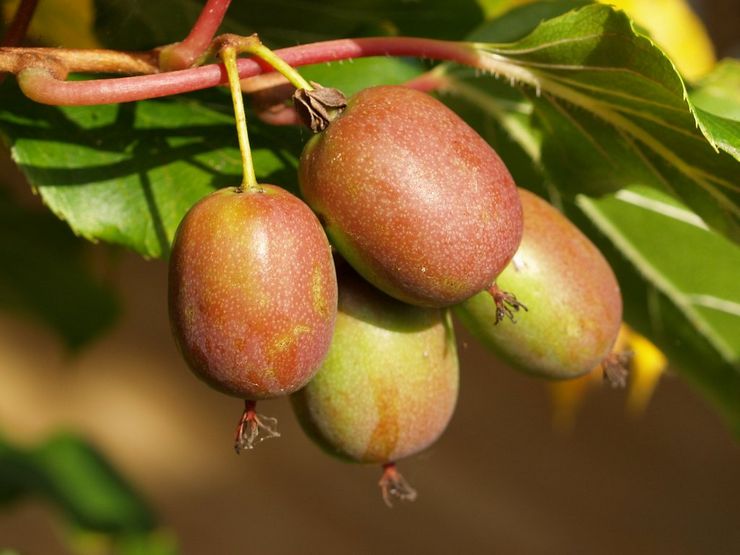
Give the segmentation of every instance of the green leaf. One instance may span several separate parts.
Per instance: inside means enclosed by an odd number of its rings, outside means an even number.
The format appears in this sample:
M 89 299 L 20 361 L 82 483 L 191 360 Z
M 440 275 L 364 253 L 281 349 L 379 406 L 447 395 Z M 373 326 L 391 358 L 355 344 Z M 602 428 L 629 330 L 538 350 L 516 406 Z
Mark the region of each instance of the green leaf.
M 97 337 L 113 323 L 118 313 L 116 298 L 110 288 L 94 277 L 85 261 L 87 245 L 73 235 L 65 225 L 48 213 L 21 207 L 0 193 L 0 309 L 18 311 L 35 317 L 56 331 L 68 347 L 74 349 Z
M 603 5 L 589 5 L 541 23 L 533 32 L 517 42 L 508 44 L 478 44 L 484 53 L 481 65 L 502 76 L 524 85 L 543 133 L 542 162 L 551 178 L 559 188 L 571 194 L 600 195 L 636 183 L 648 185 L 670 193 L 681 199 L 711 226 L 735 240 L 740 240 L 740 187 L 737 183 L 738 165 L 732 157 L 719 149 L 734 153 L 737 137 L 735 127 L 716 132 L 717 120 L 690 105 L 682 79 L 668 58 L 647 38 L 637 32 L 625 14 Z
M 670 196 L 647 187 L 631 187 L 599 199 L 577 196 L 576 204 L 610 244 L 600 243 L 618 274 L 624 297 L 626 319 L 667 353 L 671 361 L 684 377 L 703 391 L 722 411 L 736 431 L 740 432 L 740 282 L 737 278 L 740 265 L 740 246 L 707 228 L 702 220 Z
M 76 233 L 91 240 L 101 240 L 125 246 L 147 257 L 166 256 L 178 224 L 188 209 L 203 196 L 217 188 L 239 184 L 241 167 L 229 93 L 222 91 L 208 91 L 197 94 L 130 104 L 83 107 L 52 107 L 33 103 L 7 83 L 0 90 L 0 131 L 11 146 L 14 159 L 50 209 L 67 222 Z M 248 124 L 255 171 L 260 182 L 275 184 L 297 193 L 297 160 L 307 133 L 298 129 L 269 126 L 250 116 Z M 401 83 L 420 74 L 424 68 L 420 62 L 380 57 L 341 64 L 321 65 L 305 68 L 305 75 L 327 86 L 339 86 L 351 93 L 379 82 Z
M 40 446 L 30 449 L 18 448 L 0 436 L 0 502 L 6 502 L 24 495 L 39 496 L 55 505 L 72 525 L 81 529 L 126 537 L 150 532 L 154 529 L 155 521 L 153 514 L 144 501 L 106 459 L 101 453 L 84 440 L 74 435 L 63 433 L 55 436 Z
M 241 181 L 240 164 L 233 118 L 230 112 L 230 96 L 222 91 L 131 104 L 60 108 L 36 104 L 22 97 L 15 88 L 6 86 L 0 92 L 0 128 L 12 148 L 13 158 L 52 211 L 68 222 L 75 232 L 91 240 L 102 240 L 128 247 L 147 257 L 167 255 L 176 228 L 185 212 L 199 199 L 216 188 L 237 184 Z M 297 129 L 274 128 L 255 122 L 249 127 L 257 176 L 263 182 L 292 186 L 295 182 L 296 153 L 300 148 L 300 133 Z

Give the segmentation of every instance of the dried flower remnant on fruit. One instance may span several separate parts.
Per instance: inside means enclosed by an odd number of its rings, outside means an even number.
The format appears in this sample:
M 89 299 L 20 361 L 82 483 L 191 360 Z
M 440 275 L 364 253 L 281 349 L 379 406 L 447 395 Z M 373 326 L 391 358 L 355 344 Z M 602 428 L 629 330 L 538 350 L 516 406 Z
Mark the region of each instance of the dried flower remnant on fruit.
M 417 497 L 417 492 L 398 471 L 394 462 L 383 464 L 383 474 L 378 484 L 381 489 L 382 496 L 385 503 L 390 509 L 393 505 L 393 500 L 408 501 L 415 501 Z
M 626 387 L 629 370 L 634 354 L 631 350 L 624 350 L 624 351 L 612 353 L 602 361 L 603 377 L 604 381 L 608 382 L 613 388 L 621 388 Z
M 258 414 L 255 409 L 256 401 L 245 400 L 245 408 L 236 430 L 234 447 L 237 454 L 244 450 L 250 450 L 254 448 L 256 444 L 268 439 L 280 437 L 280 433 L 277 430 L 277 419 L 263 415 Z
M 526 306 L 518 300 L 514 294 L 501 290 L 495 282 L 487 291 L 494 300 L 496 308 L 496 314 L 494 324 L 499 324 L 507 316 L 513 323 L 517 323 L 513 314 L 521 309 L 528 311 Z
M 315 133 L 323 131 L 329 124 L 347 105 L 347 99 L 342 92 L 334 88 L 326 88 L 314 83 L 315 90 L 297 89 L 293 96 L 295 108 L 302 122 Z

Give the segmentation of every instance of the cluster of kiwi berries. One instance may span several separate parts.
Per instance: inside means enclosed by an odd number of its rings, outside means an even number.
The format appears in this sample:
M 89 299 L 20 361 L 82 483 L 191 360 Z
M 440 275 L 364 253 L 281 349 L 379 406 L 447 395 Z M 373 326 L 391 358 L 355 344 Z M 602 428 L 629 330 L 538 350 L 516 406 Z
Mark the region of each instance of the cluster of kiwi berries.
M 381 488 L 384 498 L 414 499 L 415 493 L 396 470 L 394 462 L 425 449 L 440 436 L 452 416 L 458 394 L 459 372 L 451 312 L 479 339 L 515 367 L 543 377 L 561 379 L 582 375 L 609 358 L 621 323 L 621 295 L 612 270 L 592 243 L 554 208 L 531 193 L 517 187 L 501 159 L 487 143 L 455 113 L 428 94 L 395 85 L 366 88 L 343 104 L 327 89 L 298 92 L 296 106 L 317 133 L 307 143 L 300 159 L 299 178 L 302 200 L 273 185 L 219 190 L 202 199 L 185 216 L 176 234 L 170 264 L 170 316 L 176 341 L 193 373 L 221 392 L 247 400 L 236 436 L 236 452 L 276 433 L 273 420 L 255 413 L 255 401 L 288 395 L 306 433 L 328 452 L 351 461 L 384 465 Z

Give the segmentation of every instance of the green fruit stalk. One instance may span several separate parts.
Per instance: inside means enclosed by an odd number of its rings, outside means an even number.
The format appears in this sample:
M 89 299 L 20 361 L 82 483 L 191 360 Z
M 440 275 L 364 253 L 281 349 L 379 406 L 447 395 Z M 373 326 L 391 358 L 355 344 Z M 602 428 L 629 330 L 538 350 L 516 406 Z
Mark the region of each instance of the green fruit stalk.
M 373 287 L 344 265 L 339 274 L 339 309 L 331 347 L 321 369 L 307 386 L 291 397 L 294 409 L 307 434 L 328 452 L 345 460 L 387 465 L 382 485 L 384 496 L 413 497 L 392 463 L 427 448 L 441 435 L 452 416 L 458 393 L 458 363 L 453 329 L 447 310 L 414 307 L 390 298 Z
M 470 332 L 488 347 L 518 369 L 542 377 L 558 379 L 573 378 L 587 373 L 609 357 L 618 334 L 622 318 L 622 301 L 619 286 L 609 265 L 593 243 L 556 209 L 532 193 L 519 188 L 524 214 L 524 233 L 518 250 L 511 262 L 495 281 L 499 289 L 514 292 L 526 305 L 528 312 L 520 312 L 515 324 L 495 325 L 498 307 L 489 293 L 478 294 L 454 308 L 454 312 Z
M 189 366 L 197 376 L 219 391 L 248 400 L 264 399 L 289 394 L 305 385 L 318 369 L 329 348 L 336 314 L 337 296 L 336 278 L 329 244 L 318 220 L 303 202 L 280 188 L 270 185 L 262 185 L 255 189 L 222 189 L 205 197 L 189 211 L 179 226 L 172 249 L 169 270 L 169 313 L 174 336 Z
M 513 180 L 500 158 L 480 136 L 452 111 L 427 94 L 400 86 L 382 86 L 365 89 L 350 99 L 347 108 L 321 133 L 313 137 L 306 146 L 300 160 L 299 179 L 303 197 L 320 217 L 333 244 L 355 269 L 374 285 L 395 298 L 417 306 L 440 307 L 455 304 L 489 287 L 514 254 L 521 238 L 522 224 L 521 207 Z

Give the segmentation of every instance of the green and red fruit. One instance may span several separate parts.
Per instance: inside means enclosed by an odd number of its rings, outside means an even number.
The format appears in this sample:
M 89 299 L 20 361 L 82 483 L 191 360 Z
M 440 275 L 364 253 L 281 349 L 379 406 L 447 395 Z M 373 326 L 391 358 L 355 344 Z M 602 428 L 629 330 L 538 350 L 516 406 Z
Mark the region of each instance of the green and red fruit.
M 398 86 L 381 86 L 366 89 L 351 98 L 346 108 L 326 129 L 308 142 L 301 157 L 299 175 L 302 194 L 321 219 L 333 244 L 358 272 L 377 287 L 399 300 L 420 306 L 441 307 L 455 304 L 489 287 L 514 254 L 521 238 L 522 225 L 521 206 L 512 177 L 499 157 L 485 141 L 456 114 L 428 94 Z
M 317 371 L 329 348 L 336 314 L 337 296 L 336 277 L 329 243 L 318 220 L 304 203 L 286 191 L 271 185 L 262 185 L 255 189 L 222 189 L 203 198 L 186 215 L 179 226 L 172 249 L 169 270 L 169 313 L 174 336 L 189 366 L 197 376 L 219 391 L 248 400 L 264 399 L 289 394 L 304 386 Z
M 455 307 L 454 312 L 475 337 L 516 368 L 541 377 L 560 379 L 577 377 L 590 371 L 609 356 L 617 337 L 622 319 L 622 301 L 618 283 L 608 263 L 591 241 L 554 207 L 530 192 L 519 189 L 524 213 L 524 231 L 521 243 L 511 262 L 495 281 L 498 290 L 512 291 L 526 304 L 528 311 L 519 313 L 515 324 L 496 325 L 498 307 L 490 293 L 481 293 Z
M 458 363 L 454 335 L 448 310 L 416 307 L 399 302 L 377 290 L 344 265 L 339 272 L 339 307 L 332 344 L 321 369 L 307 386 L 291 397 L 294 409 L 307 434 L 329 453 L 349 461 L 386 465 L 384 496 L 413 497 L 412 493 L 394 467 L 393 462 L 424 450 L 441 435 L 453 414 L 458 392 Z

